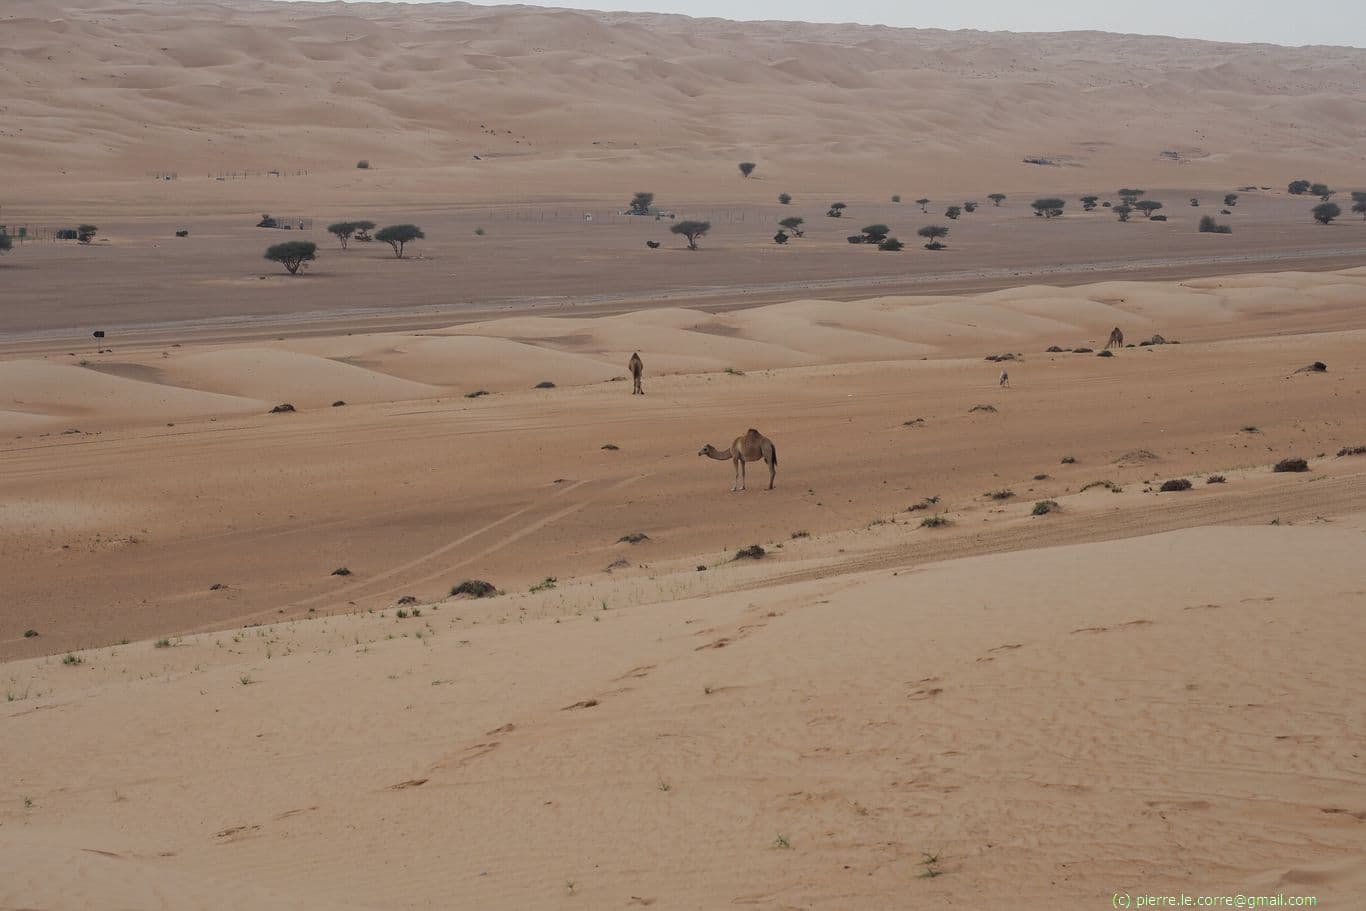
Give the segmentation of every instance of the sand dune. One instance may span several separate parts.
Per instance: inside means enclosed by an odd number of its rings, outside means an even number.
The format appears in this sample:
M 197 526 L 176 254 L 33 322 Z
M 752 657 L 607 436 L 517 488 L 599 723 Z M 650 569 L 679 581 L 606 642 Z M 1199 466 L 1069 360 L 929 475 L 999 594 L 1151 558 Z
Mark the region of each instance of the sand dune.
M 673 16 L 436 4 L 318 6 L 240 1 L 224 4 L 132 0 L 114 13 L 93 0 L 28 0 L 3 20 L 7 39 L 0 57 L 0 92 L 8 99 L 0 158 L 8 173 L 83 181 L 175 170 L 186 180 L 230 171 L 283 169 L 335 174 L 328 185 L 388 187 L 450 198 L 496 199 L 489 181 L 534 195 L 590 190 L 653 172 L 662 184 L 703 186 L 716 193 L 771 199 L 780 188 L 766 180 L 738 181 L 733 163 L 745 157 L 761 162 L 760 177 L 822 186 L 885 190 L 906 179 L 970 189 L 980 181 L 1013 188 L 1074 182 L 1077 170 L 1099 186 L 1181 179 L 1200 187 L 1290 180 L 1303 170 L 1330 181 L 1348 180 L 1363 115 L 1361 49 L 1248 46 L 1094 33 L 1022 35 L 770 22 L 741 24 Z M 358 185 L 353 165 L 364 157 L 378 169 Z M 1052 159 L 1059 167 L 1023 164 L 1026 157 Z
M 311 409 L 337 401 L 378 403 L 431 398 L 474 391 L 513 392 L 547 381 L 566 386 L 601 383 L 623 375 L 631 351 L 644 351 L 652 376 L 776 369 L 951 356 L 977 358 L 999 353 L 1040 354 L 1049 346 L 1092 347 L 1103 345 L 1112 326 L 1124 325 L 1131 343 L 1159 334 L 1176 341 L 1216 337 L 1235 324 L 1246 334 L 1264 320 L 1275 326 L 1294 318 L 1301 332 L 1314 326 L 1315 316 L 1357 307 L 1366 294 L 1366 269 L 1334 273 L 1291 273 L 1170 283 L 1109 282 L 1073 288 L 1030 287 L 959 297 L 890 297 L 851 302 L 800 300 L 720 314 L 680 308 L 665 308 L 600 318 L 518 316 L 418 332 L 325 336 L 244 346 L 160 348 L 141 352 L 121 346 L 117 354 L 88 356 L 86 366 L 15 360 L 0 365 L 11 393 L 0 416 L 0 432 L 20 433 L 81 418 L 90 426 L 166 420 L 195 415 L 257 412 L 282 401 Z M 1286 360 L 1284 372 L 1303 366 Z

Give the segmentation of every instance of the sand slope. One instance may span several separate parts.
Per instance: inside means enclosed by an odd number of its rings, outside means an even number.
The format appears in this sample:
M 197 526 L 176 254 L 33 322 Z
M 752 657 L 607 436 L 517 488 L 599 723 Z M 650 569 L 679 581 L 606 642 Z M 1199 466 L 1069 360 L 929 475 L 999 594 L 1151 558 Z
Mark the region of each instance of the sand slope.
M 1366 515 L 1305 526 L 1197 529 L 1113 543 L 1044 549 L 643 606 L 597 607 L 627 582 L 425 606 L 419 618 L 360 614 L 185 638 L 162 650 L 148 642 L 85 652 L 75 667 L 50 658 L 6 664 L 6 686 L 22 698 L 0 707 L 10 742 L 0 798 L 0 903 L 7 907 L 116 906 L 414 908 L 636 907 L 897 907 L 913 902 L 1083 907 L 1108 902 L 1112 892 L 1314 894 L 1323 906 L 1347 907 L 1365 896 L 1366 780 L 1360 770 L 1364 583 L 1356 559 L 1366 538 Z M 763 567 L 716 569 L 762 581 Z M 919 879 L 928 853 L 944 876 Z

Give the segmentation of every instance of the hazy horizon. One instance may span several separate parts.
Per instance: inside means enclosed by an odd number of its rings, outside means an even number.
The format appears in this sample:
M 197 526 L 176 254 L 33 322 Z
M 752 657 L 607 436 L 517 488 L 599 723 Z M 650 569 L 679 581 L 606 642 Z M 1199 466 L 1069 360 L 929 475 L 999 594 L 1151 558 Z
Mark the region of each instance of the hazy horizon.
M 740 21 L 781 20 L 832 24 L 845 23 L 907 27 L 1023 32 L 1094 31 L 1177 37 L 1236 43 L 1263 43 L 1294 46 L 1319 44 L 1366 47 L 1366 5 L 1356 0 L 1310 0 L 1295 7 L 1293 17 L 1284 5 L 1262 0 L 1204 0 L 1197 4 L 1182 0 L 1120 0 L 1100 5 L 1092 0 L 1053 0 L 1045 4 L 1023 5 L 1013 0 L 963 0 L 950 6 L 912 0 L 863 0 L 857 3 L 835 3 L 830 0 L 750 0 L 740 3 L 723 0 L 567 0 L 545 3 L 523 3 L 518 0 L 468 0 L 476 6 L 516 5 L 628 12 L 651 12 Z M 396 2 L 428 2 L 432 0 L 392 0 Z

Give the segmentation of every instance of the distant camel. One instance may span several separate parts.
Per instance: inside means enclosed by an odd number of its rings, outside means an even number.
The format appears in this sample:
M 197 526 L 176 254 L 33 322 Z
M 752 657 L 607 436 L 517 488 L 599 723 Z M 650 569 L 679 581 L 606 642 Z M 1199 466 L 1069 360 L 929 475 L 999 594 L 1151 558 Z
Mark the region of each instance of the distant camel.
M 643 363 L 637 352 L 632 355 L 628 363 L 628 366 L 633 378 L 633 394 L 639 394 L 643 395 L 642 381 L 643 369 Z
M 1000 375 L 999 381 L 999 385 L 1003 387 L 1010 387 L 1010 381 L 1008 371 L 1003 370 Z
M 1123 347 L 1124 341 L 1124 335 L 1120 329 L 1116 327 L 1111 332 L 1107 343 L 1105 347 L 1107 350 L 1113 347 Z
M 732 460 L 735 467 L 735 482 L 731 488 L 732 492 L 745 490 L 745 463 L 762 460 L 767 463 L 770 474 L 769 490 L 773 489 L 777 463 L 776 448 L 773 442 L 752 427 L 743 436 L 736 438 L 730 448 L 724 451 L 717 450 L 712 444 L 705 444 L 698 452 L 699 457 L 704 455 L 717 460 Z

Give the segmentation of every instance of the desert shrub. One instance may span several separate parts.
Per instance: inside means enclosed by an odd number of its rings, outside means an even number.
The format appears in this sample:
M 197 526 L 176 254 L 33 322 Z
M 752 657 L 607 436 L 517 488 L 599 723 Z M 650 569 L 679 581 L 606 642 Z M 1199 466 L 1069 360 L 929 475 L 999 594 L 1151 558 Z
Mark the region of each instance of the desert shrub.
M 859 234 L 846 236 L 846 239 L 848 243 L 857 245 L 866 243 L 867 239 L 865 235 Z
M 1152 215 L 1151 220 L 1155 222 L 1164 222 L 1168 221 L 1168 217 L 1165 215 Z
M 1206 215 L 1201 218 L 1198 230 L 1202 233 L 1232 234 L 1232 229 L 1229 225 L 1220 225 L 1212 216 Z
M 1358 214 L 1362 214 L 1364 219 L 1366 216 L 1366 198 L 1364 198 L 1354 202 L 1352 209 L 1353 213 Z
M 1173 479 L 1163 482 L 1159 489 L 1163 492 L 1172 492 L 1190 490 L 1193 486 L 1190 480 L 1183 478 Z
M 1094 195 L 1080 196 L 1080 198 L 1084 211 L 1091 211 L 1095 209 L 1098 203 L 1099 197 Z
M 296 411 L 296 408 L 290 403 L 282 403 L 273 407 L 270 413 L 292 413 Z
M 290 274 L 296 274 L 305 262 L 316 260 L 316 243 L 309 241 L 290 241 L 270 246 L 263 255 L 266 260 L 282 263 Z
M 1281 460 L 1274 465 L 1273 472 L 1307 472 L 1309 468 L 1307 461 L 1302 458 L 1292 457 Z
M 1014 491 L 1005 488 L 992 491 L 988 491 L 983 495 L 993 500 L 1002 501 L 1015 497 Z
M 1133 210 L 1132 207 L 1127 204 L 1122 204 L 1119 206 L 1113 207 L 1112 211 L 1117 215 L 1120 222 L 1127 222 Z
M 1337 204 L 1329 202 L 1323 202 L 1313 208 L 1312 213 L 1314 220 L 1325 225 L 1329 224 L 1335 219 L 1341 215 L 1341 209 Z
M 902 200 L 900 195 L 891 195 L 891 203 L 901 203 Z
M 1077 461 L 1074 456 L 1069 455 L 1061 458 L 1061 464 L 1075 464 Z
M 1189 201 L 1190 206 L 1195 207 L 1199 207 L 1200 203 L 1199 199 L 1196 197 L 1191 197 Z
M 1123 488 L 1119 485 L 1107 479 L 1088 483 L 1079 490 L 1083 493 L 1093 488 L 1100 487 L 1104 488 L 1114 493 L 1121 493 Z
M 475 398 L 490 395 L 489 391 L 482 389 L 478 389 L 464 394 L 466 398 Z
M 881 241 L 878 245 L 878 249 L 882 251 L 896 252 L 903 249 L 904 244 L 894 237 L 890 237 Z
M 963 204 L 964 211 L 971 213 L 975 212 L 978 206 L 978 203 L 974 201 L 965 201 Z
M 88 224 L 80 224 L 77 229 L 77 239 L 79 243 L 88 244 L 92 241 L 98 231 L 97 226 Z
M 1320 361 L 1316 361 L 1308 365 L 1297 369 L 1294 373 L 1326 373 L 1328 369 L 1325 363 Z
M 336 400 L 332 403 L 332 407 L 345 407 L 347 403 L 343 400 Z
M 749 178 L 757 166 L 756 163 L 746 161 L 738 163 L 738 168 L 744 178 Z
M 1239 198 L 1239 194 L 1235 193 L 1229 193 L 1224 196 L 1223 201 L 1223 206 L 1230 208 L 1235 207 Z
M 1366 455 L 1366 446 L 1357 446 L 1353 447 L 1344 447 L 1337 452 L 1337 457 L 1341 457 L 1357 455 Z
M 356 162 L 356 169 L 370 169 L 370 163 L 367 159 L 362 159 Z
M 476 227 L 473 233 L 477 236 L 482 237 L 486 235 L 486 230 L 481 227 Z
M 736 551 L 734 560 L 751 559 L 757 560 L 766 557 L 766 552 L 764 548 L 758 544 L 754 544 Z
M 988 195 L 988 199 L 992 200 L 994 206 L 999 207 L 1003 201 L 1008 197 L 1004 194 L 1000 193 L 993 193 Z
M 539 389 L 551 389 L 556 388 L 556 384 L 553 382 L 548 380 L 544 380 L 537 383 L 534 388 Z
M 1231 210 L 1226 208 L 1220 210 L 1220 215 L 1232 215 Z
M 619 538 L 617 543 L 626 543 L 634 545 L 646 541 L 650 540 L 648 535 L 643 533 L 630 533 Z
M 826 213 L 827 217 L 837 218 L 842 217 L 844 211 L 848 206 L 842 202 L 836 202 L 831 204 Z
M 942 514 L 925 517 L 920 523 L 920 527 L 925 528 L 937 528 L 947 526 L 951 524 L 951 520 L 946 516 Z
M 255 226 L 259 228 L 269 228 L 274 229 L 279 227 L 279 222 L 274 218 L 268 214 L 263 214 L 260 221 Z
M 611 443 L 605 443 L 600 446 L 600 450 L 613 451 L 619 451 L 620 447 L 618 445 Z
M 958 206 L 949 206 L 945 212 L 945 216 L 950 219 L 956 220 L 962 214 L 962 208 Z
M 1226 479 L 1223 475 L 1215 474 L 1208 477 L 1206 480 L 1207 485 L 1226 483 Z
M 1309 190 L 1309 194 L 1319 197 L 1321 200 L 1326 202 L 1336 191 L 1330 188 L 1326 184 L 1320 183 L 1313 183 Z
M 331 572 L 331 575 L 343 577 L 350 576 L 352 573 L 348 567 L 343 566 L 335 569 Z
M 996 406 L 989 404 L 974 404 L 969 410 L 970 413 L 976 412 L 991 413 L 996 413 L 997 411 Z
M 1097 357 L 1113 357 L 1113 353 L 1110 349 L 1105 349 L 1097 353 Z
M 670 232 L 687 238 L 687 250 L 698 250 L 697 241 L 708 233 L 711 227 L 709 221 L 685 220 L 670 226 Z
M 1048 218 L 1057 217 L 1062 215 L 1066 204 L 1063 199 L 1050 197 L 1037 199 L 1030 204 L 1036 215 Z
M 1042 481 L 1049 480 L 1051 476 L 1045 473 L 1041 473 L 1033 476 L 1033 481 Z
M 1311 185 L 1310 181 L 1302 179 L 1298 179 L 1290 182 L 1288 186 L 1288 192 L 1293 195 L 1303 195 L 1310 189 Z
M 1072 349 L 1072 353 L 1084 354 L 1088 353 L 1092 353 L 1095 351 L 1092 348 L 1083 346 Z
M 1041 516 L 1053 512 L 1060 511 L 1060 506 L 1055 500 L 1044 500 L 1035 502 L 1030 515 L 1037 516 Z
M 12 248 L 12 240 L 8 233 L 0 230 L 0 252 L 9 252 Z
M 175 232 L 175 236 L 181 238 L 189 236 L 189 229 L 177 229 Z
M 423 231 L 415 225 L 409 224 L 385 226 L 375 234 L 375 239 L 388 244 L 393 248 L 396 258 L 402 258 L 404 254 L 404 249 L 407 244 L 419 239 L 425 238 Z
M 774 242 L 781 245 L 786 244 L 790 238 L 783 230 L 779 230 L 773 237 Z
M 779 222 L 780 226 L 796 237 L 804 236 L 802 226 L 804 222 L 803 218 L 795 216 L 791 216 L 783 219 Z
M 499 594 L 495 586 L 485 580 L 465 580 L 453 587 L 450 592 L 451 597 L 465 596 L 472 598 L 485 598 L 495 596 Z
M 1056 345 L 1050 345 L 1046 350 L 1047 353 L 1063 353 L 1068 350 Z
M 789 205 L 792 200 L 792 196 L 785 192 L 779 194 L 778 201 L 783 205 Z

